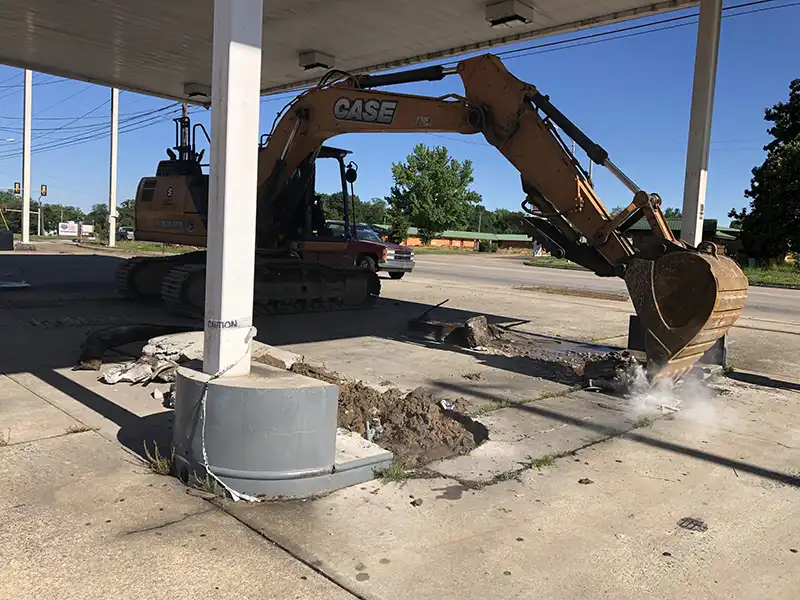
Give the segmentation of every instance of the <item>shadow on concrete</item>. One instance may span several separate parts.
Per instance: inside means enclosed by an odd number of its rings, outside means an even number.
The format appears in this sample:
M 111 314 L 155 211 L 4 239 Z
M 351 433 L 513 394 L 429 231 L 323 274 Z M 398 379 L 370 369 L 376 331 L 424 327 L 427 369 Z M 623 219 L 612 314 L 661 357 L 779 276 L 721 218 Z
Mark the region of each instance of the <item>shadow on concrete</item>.
M 0 279 L 16 281 L 24 280 L 32 286 L 27 290 L 23 290 L 19 293 L 41 291 L 81 291 L 88 287 L 113 289 L 114 275 L 117 268 L 126 259 L 122 257 L 96 254 L 25 254 L 3 253 L 0 257 Z
M 117 441 L 145 460 L 144 446 L 145 442 L 152 453 L 153 443 L 157 443 L 162 457 L 169 451 L 172 441 L 172 429 L 173 411 L 164 411 L 142 417 L 113 402 L 56 371 L 43 369 L 35 371 L 34 375 L 56 389 L 76 400 L 98 414 L 119 426 Z
M 640 443 L 671 452 L 745 472 L 786 485 L 800 487 L 800 477 L 777 471 L 749 463 L 668 441 L 655 438 L 642 433 L 637 428 L 623 434 L 625 438 Z M 608 428 L 602 425 L 586 421 L 532 403 L 513 405 L 509 407 L 524 413 L 533 414 L 555 420 L 584 429 L 611 436 L 614 432 L 609 432 Z M 465 393 L 468 389 L 463 385 L 446 382 L 440 382 L 441 386 L 457 393 Z M 502 401 L 502 397 L 483 391 L 479 391 L 469 388 L 469 393 L 482 396 L 486 399 L 492 401 Z
M 754 373 L 742 372 L 735 371 L 727 375 L 730 378 L 742 382 L 777 389 L 782 389 L 796 391 L 800 391 L 800 384 L 783 380 L 778 380 L 768 376 Z
M 527 357 L 510 357 L 480 354 L 453 344 L 437 345 L 410 335 L 409 322 L 428 312 L 428 318 L 442 321 L 462 323 L 473 316 L 484 314 L 490 323 L 501 326 L 519 325 L 519 318 L 493 314 L 488 311 L 476 312 L 451 308 L 446 305 L 431 310 L 433 305 L 381 297 L 373 308 L 362 310 L 280 315 L 255 316 L 254 323 L 258 330 L 256 340 L 276 346 L 348 339 L 370 336 L 472 355 L 486 365 L 507 371 L 564 383 L 573 383 L 576 377 L 570 368 Z M 23 309 L 32 308 L 47 309 L 47 319 L 56 320 L 71 317 L 76 311 L 87 315 L 91 310 L 84 303 L 94 301 L 110 325 L 115 315 L 127 323 L 155 323 L 175 320 L 175 316 L 156 303 L 136 303 L 124 301 L 114 295 L 114 272 L 125 258 L 98 254 L 9 254 L 0 255 L 0 273 L 10 273 L 9 278 L 19 277 L 31 284 L 30 288 L 13 292 L 0 293 L 0 306 L 5 302 L 6 308 Z M 47 366 L 60 367 L 75 365 L 82 340 L 76 336 L 74 354 L 68 359 L 46 356 Z M 41 367 L 42 363 L 31 365 L 25 357 L 10 352 L 0 368 L 8 370 L 10 366 Z M 543 342 L 551 341 L 556 345 L 576 342 L 539 335 Z M 439 301 L 448 300 L 447 294 L 444 290 Z M 96 330 L 106 327 L 105 322 L 91 329 Z

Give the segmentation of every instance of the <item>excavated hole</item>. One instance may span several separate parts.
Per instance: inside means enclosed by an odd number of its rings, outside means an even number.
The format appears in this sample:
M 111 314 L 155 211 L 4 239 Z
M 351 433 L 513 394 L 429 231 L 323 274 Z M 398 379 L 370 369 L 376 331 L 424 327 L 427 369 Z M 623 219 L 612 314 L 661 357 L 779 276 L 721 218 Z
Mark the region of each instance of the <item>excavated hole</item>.
M 447 403 L 447 410 L 441 406 L 434 395 L 422 388 L 418 388 L 406 394 L 397 388 L 379 391 L 360 382 L 344 380 L 337 374 L 303 363 L 297 363 L 291 368 L 294 372 L 339 385 L 338 426 L 354 431 L 393 452 L 396 462 L 406 468 L 415 468 L 437 460 L 468 453 L 488 438 L 488 430 L 485 426 L 464 414 L 462 400 Z

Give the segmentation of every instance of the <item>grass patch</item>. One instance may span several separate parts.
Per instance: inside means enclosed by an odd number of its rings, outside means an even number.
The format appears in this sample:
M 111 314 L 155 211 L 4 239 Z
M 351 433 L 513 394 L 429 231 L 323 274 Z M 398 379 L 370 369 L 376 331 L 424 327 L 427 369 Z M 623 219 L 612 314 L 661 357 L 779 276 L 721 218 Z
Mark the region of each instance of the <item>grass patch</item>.
M 763 268 L 753 267 L 743 267 L 743 271 L 747 277 L 750 285 L 757 286 L 774 286 L 794 288 L 800 288 L 800 268 L 790 263 L 783 263 Z
M 530 463 L 531 468 L 535 468 L 539 470 L 546 467 L 550 467 L 554 465 L 556 457 L 549 454 L 536 458 L 529 456 L 528 459 Z
M 115 248 L 109 248 L 105 242 L 101 241 L 94 241 L 82 242 L 82 245 L 101 248 L 107 251 L 115 251 L 123 253 L 145 253 L 170 254 L 180 254 L 201 249 L 193 246 L 169 244 L 157 242 L 143 241 L 117 240 L 117 244 Z
M 93 431 L 97 429 L 97 428 L 90 427 L 81 423 L 76 423 L 65 429 L 65 433 L 67 434 L 82 433 L 80 432 Z
M 587 271 L 584 267 L 566 259 L 549 256 L 544 256 L 540 257 L 535 257 L 522 262 L 527 266 L 574 270 L 580 270 Z
M 151 455 L 146 442 L 144 442 L 144 450 L 147 461 L 150 468 L 154 473 L 161 475 L 167 475 L 171 474 L 173 461 L 172 455 L 168 457 L 162 456 L 160 455 L 157 443 L 153 442 L 154 449 Z
M 410 476 L 410 472 L 401 465 L 397 463 L 393 463 L 392 465 L 385 469 L 377 471 L 375 475 L 385 483 L 404 483 Z
M 655 422 L 653 418 L 647 415 L 640 415 L 633 424 L 635 428 L 643 428 L 652 426 L 654 422 Z
M 514 405 L 515 403 L 508 401 L 491 401 L 478 407 L 470 413 L 474 416 L 478 416 L 487 414 Z

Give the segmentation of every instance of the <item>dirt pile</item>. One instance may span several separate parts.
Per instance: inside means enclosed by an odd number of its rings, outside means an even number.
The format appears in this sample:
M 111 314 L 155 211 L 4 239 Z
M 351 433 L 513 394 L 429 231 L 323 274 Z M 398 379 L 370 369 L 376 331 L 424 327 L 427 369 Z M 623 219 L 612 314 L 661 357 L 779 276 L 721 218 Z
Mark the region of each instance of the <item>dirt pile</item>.
M 339 386 L 338 425 L 355 432 L 393 452 L 396 462 L 408 468 L 418 467 L 433 461 L 469 452 L 488 437 L 488 432 L 484 426 L 459 411 L 462 407 L 460 402 L 437 401 L 436 396 L 420 387 L 406 394 L 394 387 L 381 392 L 358 381 L 343 380 L 337 374 L 303 363 L 297 363 L 292 370 Z

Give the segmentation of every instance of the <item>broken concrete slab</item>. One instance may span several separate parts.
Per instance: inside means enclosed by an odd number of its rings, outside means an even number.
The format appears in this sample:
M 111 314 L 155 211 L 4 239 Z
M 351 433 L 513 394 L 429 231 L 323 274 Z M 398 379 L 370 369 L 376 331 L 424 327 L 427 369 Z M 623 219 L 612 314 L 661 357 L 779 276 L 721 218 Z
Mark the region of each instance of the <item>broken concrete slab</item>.
M 203 360 L 204 331 L 190 331 L 160 336 L 150 339 L 143 349 L 142 354 L 161 359 L 171 360 L 180 363 Z M 288 370 L 296 363 L 304 359 L 301 355 L 254 340 L 251 347 L 252 359 L 268 365 Z
M 536 402 L 508 407 L 480 417 L 481 422 L 489 431 L 489 438 L 469 454 L 433 463 L 429 467 L 433 472 L 465 482 L 488 483 L 503 475 L 530 467 L 532 460 L 569 453 L 593 443 L 629 430 L 633 427 L 635 419 L 624 400 L 602 394 L 581 391 L 562 396 L 549 398 Z

